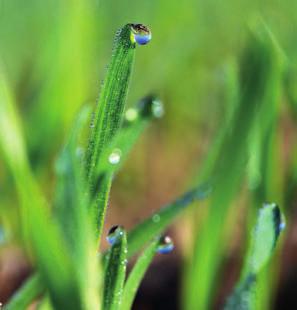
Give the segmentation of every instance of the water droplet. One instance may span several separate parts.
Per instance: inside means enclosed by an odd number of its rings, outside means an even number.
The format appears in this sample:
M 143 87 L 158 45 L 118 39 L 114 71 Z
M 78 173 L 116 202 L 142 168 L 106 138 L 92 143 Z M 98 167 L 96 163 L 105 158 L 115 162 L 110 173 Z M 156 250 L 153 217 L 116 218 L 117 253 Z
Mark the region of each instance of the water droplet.
M 140 114 L 145 117 L 152 117 L 159 118 L 163 116 L 164 114 L 164 108 L 162 103 L 158 98 L 153 95 L 151 95 L 144 97 L 138 104 L 138 109 Z
M 113 245 L 119 236 L 123 235 L 123 227 L 121 226 L 118 225 L 111 227 L 106 238 L 109 243 L 109 244 Z
M 152 218 L 152 220 L 154 223 L 158 223 L 160 220 L 160 216 L 158 214 L 154 214 Z
M 283 231 L 285 229 L 286 225 L 287 224 L 283 221 L 282 221 L 279 226 L 279 231 Z
M 131 122 L 135 120 L 138 116 L 138 112 L 135 108 L 131 108 L 127 110 L 125 114 L 126 120 Z
M 159 245 L 157 248 L 157 252 L 163 254 L 165 254 L 169 253 L 173 250 L 174 246 L 172 239 L 168 236 L 164 236 L 160 238 Z
M 153 99 L 152 106 L 152 112 L 153 116 L 157 118 L 161 118 L 164 114 L 164 108 L 162 102 L 156 99 L 154 101 Z
M 151 40 L 152 36 L 151 32 L 149 29 L 149 28 L 142 24 L 131 24 L 131 40 L 134 44 L 135 42 L 138 43 L 140 45 L 144 45 L 148 43 Z
M 109 156 L 108 160 L 110 164 L 115 165 L 119 163 L 121 159 L 121 153 L 122 153 L 120 149 L 114 149 L 110 155 Z

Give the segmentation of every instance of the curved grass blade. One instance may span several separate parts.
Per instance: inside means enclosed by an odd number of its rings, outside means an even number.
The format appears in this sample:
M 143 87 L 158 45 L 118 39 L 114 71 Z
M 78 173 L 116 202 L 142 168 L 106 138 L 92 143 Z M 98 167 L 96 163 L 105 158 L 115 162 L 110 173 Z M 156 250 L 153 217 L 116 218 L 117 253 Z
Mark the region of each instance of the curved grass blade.
M 126 111 L 123 124 L 112 140 L 104 150 L 98 161 L 96 176 L 100 176 L 106 172 L 111 173 L 117 172 L 126 158 L 129 152 L 141 134 L 145 129 L 153 118 L 157 118 L 163 116 L 163 106 L 160 100 L 154 96 L 147 96 L 140 100 L 134 108 L 130 108 Z
M 95 188 L 97 165 L 102 153 L 104 149 L 109 143 L 120 128 L 122 122 L 124 109 L 134 58 L 136 44 L 134 30 L 137 25 L 132 24 L 128 24 L 121 28 L 118 33 L 115 40 L 113 53 L 107 73 L 101 89 L 101 91 L 91 128 L 90 137 L 86 157 L 86 173 L 91 195 L 98 190 L 98 200 L 97 204 L 92 204 L 92 212 L 94 219 L 94 223 L 98 232 L 97 233 L 99 240 L 102 232 L 103 220 L 108 201 L 112 175 L 106 175 L 100 185 L 99 189 Z
M 147 126 L 152 118 L 160 117 L 162 115 L 163 107 L 160 101 L 155 96 L 147 96 L 138 103 L 136 107 L 127 110 L 123 125 L 106 148 L 105 148 L 100 157 L 98 162 L 95 187 L 102 188 L 93 202 L 95 204 L 99 204 L 104 205 L 108 198 L 109 191 L 111 184 L 111 178 L 120 168 L 131 149 L 140 135 Z M 104 222 L 105 210 L 104 208 L 100 208 L 97 215 L 98 219 L 99 227 L 103 227 Z M 96 209 L 94 206 L 92 209 Z
M 15 182 L 20 204 L 21 221 L 24 237 L 25 246 L 29 252 L 33 252 L 43 279 L 49 291 L 53 303 L 56 309 L 64 309 L 68 307 L 72 309 L 81 309 L 81 303 L 79 290 L 76 277 L 76 272 L 67 251 L 63 240 L 59 230 L 55 223 L 50 219 L 50 215 L 48 209 L 31 172 L 27 157 L 26 149 L 20 128 L 20 123 L 14 103 L 2 71 L 0 72 L 0 145 L 5 157 L 7 165 L 10 170 Z
M 106 262 L 105 277 L 104 286 L 103 309 L 106 310 L 114 310 L 119 309 L 122 301 L 123 286 L 124 284 L 126 274 L 127 254 L 127 242 L 126 231 L 122 230 L 109 251 L 107 255 Z
M 83 165 L 83 151 L 79 145 L 79 139 L 85 124 L 89 118 L 90 110 L 88 106 L 84 106 L 79 113 L 66 146 L 61 153 L 57 161 L 56 168 L 57 179 L 55 207 L 55 214 L 65 238 L 69 251 L 73 257 L 73 262 L 78 271 L 81 291 L 84 296 L 84 303 L 86 308 L 91 309 L 98 309 L 101 304 L 98 299 L 99 283 L 100 277 L 98 269 L 98 261 L 96 257 L 97 248 L 96 244 L 96 240 L 91 229 L 91 220 L 88 208 L 89 198 L 85 191 L 86 185 L 85 175 L 82 169 Z
M 225 307 L 226 310 L 249 310 L 256 309 L 254 305 L 257 291 L 257 277 L 262 268 L 266 265 L 272 254 L 275 247 L 281 231 L 284 229 L 285 225 L 282 215 L 278 206 L 274 204 L 264 204 L 264 206 L 259 210 L 257 222 L 253 234 L 251 238 L 251 242 L 249 251 L 241 279 L 231 296 L 229 298 Z
M 121 310 L 131 310 L 133 302 L 135 298 L 136 293 L 143 278 L 149 266 L 155 255 L 160 241 L 157 237 L 143 252 L 138 259 L 129 275 L 127 280 L 125 284 L 123 293 L 122 300 Z
M 4 306 L 3 310 L 20 310 L 27 309 L 34 299 L 35 299 L 45 291 L 45 287 L 40 276 L 41 275 L 36 274 L 32 276 L 21 286 L 21 288 L 16 291 L 8 303 Z
M 211 192 L 211 186 L 208 184 L 203 184 L 186 193 L 175 201 L 162 208 L 157 212 L 134 228 L 131 232 L 128 233 L 128 257 L 132 256 L 138 251 L 148 242 L 158 235 L 159 235 L 171 224 L 172 224 L 176 217 L 180 215 L 183 211 L 195 201 L 204 199 L 208 197 Z
M 221 240 L 225 226 L 225 220 L 232 200 L 238 192 L 248 162 L 248 142 L 256 122 L 260 118 L 259 113 L 264 113 L 267 100 L 274 99 L 275 87 L 279 87 L 281 68 L 281 61 L 279 51 L 270 33 L 262 21 L 250 30 L 248 44 L 240 60 L 240 81 L 239 104 L 235 112 L 229 128 L 224 131 L 225 135 L 221 137 L 222 141 L 218 144 L 219 152 L 215 149 L 217 156 L 216 160 L 212 159 L 212 166 L 207 168 L 208 177 L 212 177 L 214 181 L 214 188 L 210 203 L 208 215 L 204 225 L 197 231 L 193 250 L 192 259 L 189 263 L 186 273 L 184 293 L 185 310 L 210 308 L 211 296 L 213 289 L 214 282 L 220 262 L 222 248 Z

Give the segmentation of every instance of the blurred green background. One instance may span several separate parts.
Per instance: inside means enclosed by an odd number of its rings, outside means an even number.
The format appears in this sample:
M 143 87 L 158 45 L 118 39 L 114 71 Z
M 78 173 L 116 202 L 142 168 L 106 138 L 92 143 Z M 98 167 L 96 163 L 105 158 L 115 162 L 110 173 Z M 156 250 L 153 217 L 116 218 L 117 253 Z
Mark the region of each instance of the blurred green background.
M 227 1 L 201 0 L 151 0 L 147 1 L 47 0 L 0 0 L 0 61 L 18 106 L 33 169 L 47 197 L 51 200 L 54 182 L 54 160 L 64 141 L 72 121 L 80 106 L 87 102 L 95 103 L 112 49 L 113 38 L 117 29 L 127 23 L 144 23 L 150 27 L 154 38 L 147 47 L 138 47 L 128 100 L 128 104 L 133 104 L 143 96 L 153 92 L 162 98 L 166 112 L 162 119 L 154 123 L 137 144 L 131 156 L 113 185 L 111 206 L 108 211 L 107 228 L 112 224 L 123 224 L 128 228 L 181 193 L 199 171 L 199 166 L 207 154 L 210 145 L 218 133 L 228 110 L 227 106 L 230 68 L 244 46 L 247 24 L 255 15 L 261 15 L 275 36 L 284 52 L 286 62 L 278 130 L 281 174 L 279 191 L 286 203 L 283 207 L 288 215 L 288 227 L 281 257 L 281 279 L 271 302 L 277 306 L 277 300 L 295 298 L 290 292 L 293 283 L 296 287 L 297 277 L 292 275 L 297 269 L 296 211 L 294 202 L 297 176 L 296 147 L 296 101 L 297 97 L 296 78 L 297 43 L 296 39 L 297 19 L 297 2 L 292 0 L 256 1 L 231 0 Z M 2 161 L 0 161 L 0 220 L 6 229 L 5 237 L 11 244 L 18 241 L 17 202 L 11 180 Z M 226 263 L 218 287 L 218 301 L 226 295 L 235 281 L 243 251 L 237 236 L 228 239 L 223 259 Z M 191 246 L 191 232 L 189 228 L 189 220 L 186 216 L 172 231 L 177 244 L 177 252 L 173 258 L 166 258 L 164 264 L 169 265 L 177 261 L 173 274 L 180 270 L 181 257 L 187 256 L 187 246 Z M 245 191 L 237 201 L 242 210 L 247 209 Z M 229 218 L 235 232 L 240 230 L 237 216 Z

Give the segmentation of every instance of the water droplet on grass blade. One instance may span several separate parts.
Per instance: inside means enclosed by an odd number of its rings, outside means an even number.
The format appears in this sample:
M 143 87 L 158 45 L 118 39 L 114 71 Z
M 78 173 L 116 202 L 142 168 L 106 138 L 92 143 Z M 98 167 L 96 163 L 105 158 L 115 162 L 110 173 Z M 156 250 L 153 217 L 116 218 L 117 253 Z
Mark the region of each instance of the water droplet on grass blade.
M 143 45 L 148 44 L 152 37 L 151 32 L 149 29 L 149 28 L 142 24 L 131 24 L 131 40 L 134 44 L 135 42 L 138 43 L 139 45 Z
M 279 226 L 279 230 L 282 231 L 285 229 L 286 225 L 287 224 L 283 221 L 282 221 Z
M 126 120 L 130 122 L 134 121 L 138 116 L 138 112 L 135 108 L 131 108 L 127 110 L 125 114 Z
M 108 160 L 110 164 L 115 165 L 119 163 L 121 159 L 121 153 L 122 153 L 120 149 L 114 149 L 110 155 L 109 154 Z
M 113 245 L 119 236 L 120 237 L 122 235 L 124 230 L 122 226 L 116 225 L 112 227 L 111 227 L 106 238 L 109 243 L 109 244 Z
M 164 108 L 162 102 L 159 100 L 155 99 L 154 101 L 153 99 L 152 106 L 152 112 L 153 116 L 157 118 L 161 118 L 164 114 Z
M 160 220 L 160 216 L 157 214 L 156 214 L 152 216 L 152 220 L 154 223 L 158 223 Z
M 172 239 L 168 236 L 164 236 L 160 238 L 159 244 L 157 248 L 157 252 L 161 254 L 165 254 L 169 253 L 174 249 L 174 245 Z

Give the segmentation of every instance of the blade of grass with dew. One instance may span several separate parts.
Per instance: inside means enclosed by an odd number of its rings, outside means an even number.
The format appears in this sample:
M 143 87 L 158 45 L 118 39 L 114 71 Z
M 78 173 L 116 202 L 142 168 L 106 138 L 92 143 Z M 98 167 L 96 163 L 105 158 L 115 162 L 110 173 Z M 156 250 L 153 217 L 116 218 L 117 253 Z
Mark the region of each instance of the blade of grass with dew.
M 82 169 L 83 165 L 83 150 L 79 145 L 79 139 L 85 124 L 89 119 L 90 106 L 84 106 L 79 113 L 74 125 L 68 141 L 61 153 L 57 161 L 56 168 L 57 181 L 56 192 L 56 200 L 54 204 L 54 209 L 57 220 L 63 232 L 69 251 L 73 257 L 73 260 L 79 275 L 82 295 L 84 295 L 84 302 L 86 309 L 97 309 L 101 306 L 98 297 L 100 274 L 98 270 L 98 261 L 96 256 L 97 248 L 93 232 L 91 230 L 91 221 L 88 208 L 89 198 L 85 193 L 85 189 L 86 185 L 84 172 Z
M 257 291 L 257 278 L 259 273 L 266 264 L 272 255 L 281 231 L 284 229 L 284 223 L 283 216 L 279 208 L 276 204 L 272 203 L 273 204 L 266 204 L 259 210 L 257 222 L 252 235 L 250 247 L 240 281 L 232 294 L 228 299 L 225 308 L 227 310 L 250 310 L 255 309 L 255 303 Z
M 160 241 L 159 238 L 157 238 L 151 242 L 143 252 L 138 259 L 133 267 L 132 271 L 131 271 L 125 284 L 123 293 L 122 297 L 122 301 L 121 310 L 130 310 L 136 295 L 136 293 L 143 278 L 147 270 L 155 255 Z
M 184 300 L 185 310 L 210 308 L 211 296 L 220 261 L 222 248 L 221 243 L 222 233 L 224 229 L 225 219 L 231 202 L 237 193 L 243 177 L 248 157 L 248 141 L 258 113 L 263 111 L 262 107 L 266 99 L 271 97 L 274 92 L 273 88 L 279 79 L 279 55 L 270 33 L 262 22 L 257 22 L 251 28 L 249 35 L 249 40 L 240 62 L 240 82 L 239 105 L 234 115 L 230 129 L 225 132 L 226 134 L 220 146 L 217 159 L 213 162 L 213 166 L 208 169 L 209 176 L 213 181 L 213 193 L 211 197 L 208 215 L 207 219 L 201 228 L 195 234 L 192 258 L 187 266 L 184 293 Z
M 187 192 L 179 198 L 173 202 L 162 208 L 157 212 L 131 230 L 128 234 L 128 257 L 132 256 L 138 251 L 148 242 L 158 235 L 162 233 L 168 226 L 172 224 L 175 219 L 188 207 L 195 201 L 203 200 L 209 196 L 211 192 L 211 186 L 208 184 L 203 184 L 197 187 L 192 190 Z
M 30 277 L 21 287 L 21 288 L 16 291 L 13 296 L 8 303 L 4 306 L 3 310 L 18 310 L 27 309 L 34 299 L 35 299 L 41 294 L 45 291 L 45 288 L 42 280 L 38 274 L 34 274 L 36 275 Z
M 67 307 L 74 309 L 81 309 L 81 304 L 79 294 L 79 289 L 77 285 L 76 272 L 72 264 L 59 230 L 53 221 L 51 222 L 49 213 L 46 207 L 46 204 L 36 184 L 28 163 L 26 150 L 21 131 L 20 123 L 11 93 L 4 76 L 3 71 L 0 71 L 0 133 L 0 146 L 6 160 L 7 165 L 13 176 L 20 202 L 21 216 L 21 220 L 24 237 L 24 242 L 28 252 L 33 252 L 36 259 L 38 267 L 49 291 L 53 303 L 57 309 L 64 309 Z
M 104 286 L 103 309 L 106 310 L 114 310 L 119 309 L 122 301 L 123 288 L 126 274 L 127 256 L 127 240 L 126 233 L 123 228 L 118 235 L 116 239 L 108 253 L 106 264 Z
M 125 104 L 134 58 L 137 36 L 140 25 L 128 24 L 121 28 L 118 33 L 115 40 L 113 53 L 105 79 L 102 86 L 100 94 L 91 129 L 89 142 L 86 157 L 86 174 L 91 194 L 98 189 L 94 188 L 96 180 L 95 176 L 98 162 L 103 150 L 106 146 L 110 142 L 121 126 Z M 98 239 L 100 240 L 111 185 L 112 175 L 107 174 L 102 179 L 97 196 L 97 203 L 91 205 L 94 206 L 91 211 L 94 217 L 94 223 L 96 226 Z M 141 31 L 146 30 L 149 34 L 149 30 L 146 27 L 141 25 Z
M 120 167 L 126 158 L 128 154 L 137 140 L 153 118 L 160 118 L 163 114 L 163 106 L 160 100 L 154 96 L 147 96 L 140 100 L 135 107 L 129 109 L 125 112 L 125 116 L 123 124 L 108 146 L 104 148 L 102 155 L 98 160 L 96 177 L 107 171 L 113 173 L 119 170 Z M 117 156 L 113 158 L 112 155 Z

